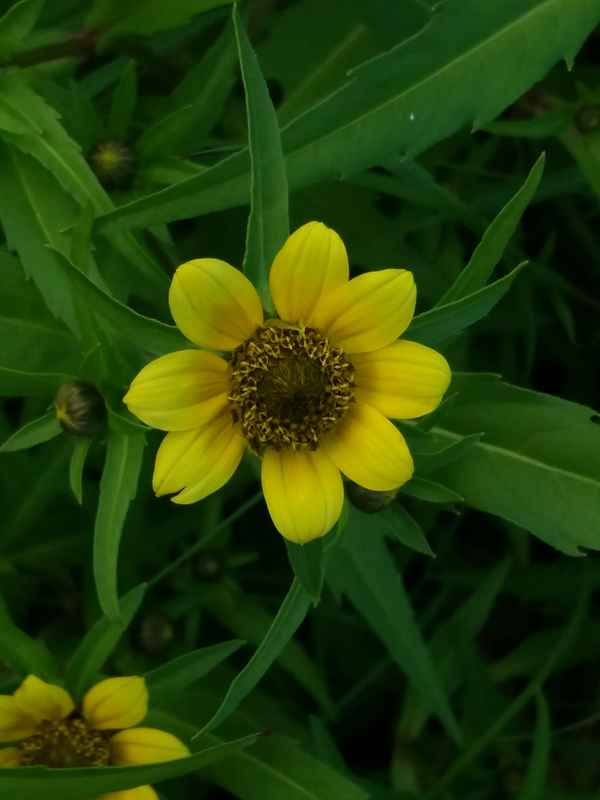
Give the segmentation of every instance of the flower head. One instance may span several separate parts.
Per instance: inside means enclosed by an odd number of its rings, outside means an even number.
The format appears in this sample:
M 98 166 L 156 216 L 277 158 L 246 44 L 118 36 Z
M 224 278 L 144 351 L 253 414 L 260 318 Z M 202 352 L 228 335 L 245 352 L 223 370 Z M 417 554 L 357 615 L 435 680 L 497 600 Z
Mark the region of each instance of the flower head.
M 259 296 L 248 279 L 232 266 L 215 258 L 187 261 L 175 271 L 169 295 L 170 309 L 178 327 L 198 348 L 172 353 L 151 362 L 137 375 L 124 399 L 129 409 L 148 425 L 167 431 L 157 455 L 153 483 L 156 495 L 173 494 L 175 503 L 193 503 L 222 487 L 233 475 L 247 446 L 262 458 L 262 487 L 271 516 L 279 532 L 290 541 L 303 543 L 327 533 L 340 516 L 343 500 L 342 474 L 371 491 L 395 490 L 412 477 L 413 461 L 403 436 L 388 418 L 412 419 L 436 409 L 450 382 L 450 369 L 444 357 L 426 346 L 399 338 L 413 318 L 417 292 L 411 272 L 403 269 L 382 269 L 350 279 L 346 248 L 338 235 L 321 223 L 311 222 L 292 233 L 276 257 L 270 271 L 270 288 L 278 318 L 265 320 Z
M 13 744 L 0 750 L 0 767 L 39 765 L 49 767 L 121 766 L 168 761 L 190 755 L 187 747 L 172 734 L 154 728 L 136 727 L 147 715 L 148 693 L 144 679 L 136 676 L 109 678 L 99 682 L 86 693 L 80 709 L 76 707 L 68 692 L 60 686 L 49 684 L 34 675 L 29 675 L 12 695 L 0 695 L 0 742 Z M 143 786 L 133 789 L 104 795 L 97 800 L 159 800 L 151 786 Z

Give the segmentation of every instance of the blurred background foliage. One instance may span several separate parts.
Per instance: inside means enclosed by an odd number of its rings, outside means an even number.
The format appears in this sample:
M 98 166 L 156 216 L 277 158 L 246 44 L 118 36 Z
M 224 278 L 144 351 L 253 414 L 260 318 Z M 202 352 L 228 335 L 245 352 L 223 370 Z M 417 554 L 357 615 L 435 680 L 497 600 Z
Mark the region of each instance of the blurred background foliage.
M 457 376 L 446 402 L 428 421 L 402 427 L 416 455 L 417 475 L 387 507 L 374 513 L 358 490 L 338 531 L 303 555 L 286 547 L 268 517 L 250 461 L 222 491 L 192 507 L 175 506 L 151 493 L 152 464 L 160 434 L 137 425 L 119 401 L 137 369 L 156 355 L 182 346 L 166 308 L 169 279 L 179 262 L 210 255 L 240 266 L 244 257 L 249 193 L 246 104 L 230 5 L 217 1 L 1 0 L 0 5 L 0 201 L 2 290 L 0 294 L 0 499 L 4 510 L 0 538 L 0 689 L 11 692 L 23 671 L 57 672 L 81 687 L 93 673 L 148 674 L 167 663 L 176 666 L 153 678 L 156 721 L 187 738 L 211 719 L 231 685 L 240 691 L 218 727 L 196 741 L 199 747 L 261 731 L 270 732 L 248 748 L 159 786 L 167 800 L 238 797 L 244 800 L 409 800 L 417 798 L 591 800 L 600 787 L 599 569 L 593 550 L 600 548 L 599 317 L 600 69 L 600 4 L 594 0 L 506 0 L 502 3 L 412 0 L 253 0 L 241 12 L 279 120 L 290 188 L 290 229 L 317 218 L 340 232 L 354 271 L 404 265 L 416 274 L 419 313 L 468 298 L 413 332 L 444 350 Z M 57 387 L 74 379 L 95 383 L 106 401 L 109 425 L 91 440 L 62 433 L 51 405 Z M 516 195 L 487 240 L 481 281 L 463 291 L 455 283 L 489 225 Z M 267 634 L 292 580 L 292 566 L 303 586 L 301 600 L 292 587 L 279 646 Z M 502 285 L 479 298 L 497 263 Z M 43 794 L 63 798 L 67 789 L 49 782 Z M 248 658 L 263 641 L 264 669 Z M 25 797 L 18 777 L 4 788 Z

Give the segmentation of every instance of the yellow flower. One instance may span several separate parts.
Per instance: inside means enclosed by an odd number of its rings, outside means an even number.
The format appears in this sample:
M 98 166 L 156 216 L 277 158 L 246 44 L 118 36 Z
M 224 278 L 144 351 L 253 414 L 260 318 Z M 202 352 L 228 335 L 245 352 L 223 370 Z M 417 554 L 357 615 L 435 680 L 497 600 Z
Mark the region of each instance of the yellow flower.
M 175 494 L 174 503 L 195 503 L 223 486 L 234 473 L 247 446 L 262 457 L 262 489 L 274 524 L 285 538 L 302 544 L 327 533 L 340 516 L 343 500 L 342 474 L 370 491 L 395 490 L 413 476 L 413 462 L 404 438 L 388 418 L 413 419 L 436 409 L 449 384 L 451 371 L 444 357 L 426 346 L 406 340 L 397 341 L 415 314 L 416 289 L 411 272 L 403 269 L 383 269 L 350 279 L 346 248 L 338 235 L 320 222 L 310 222 L 293 233 L 277 255 L 270 270 L 270 288 L 278 319 L 264 319 L 260 298 L 249 280 L 226 262 L 208 258 L 189 261 L 176 270 L 168 296 L 172 315 L 183 334 L 200 348 L 228 353 L 227 357 L 192 349 L 168 354 L 150 363 L 137 375 L 123 401 L 146 424 L 167 431 L 156 458 L 153 482 L 156 495 Z
M 45 682 L 34 675 L 29 675 L 12 695 L 0 695 L 0 742 L 15 744 L 0 750 L 0 767 L 39 765 L 50 767 L 121 766 L 169 761 L 188 756 L 189 750 L 179 739 L 162 730 L 137 726 L 147 714 L 148 694 L 144 679 L 136 676 L 109 678 L 99 682 L 86 693 L 80 710 L 63 688 Z M 97 800 L 158 800 L 158 795 L 149 785 L 103 795 Z

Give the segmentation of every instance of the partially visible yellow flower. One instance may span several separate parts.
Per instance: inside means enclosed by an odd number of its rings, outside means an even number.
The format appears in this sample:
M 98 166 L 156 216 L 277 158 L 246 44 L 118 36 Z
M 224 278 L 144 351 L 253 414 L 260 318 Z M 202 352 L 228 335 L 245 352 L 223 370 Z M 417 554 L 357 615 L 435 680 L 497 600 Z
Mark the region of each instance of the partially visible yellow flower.
M 189 756 L 188 748 L 176 737 L 162 730 L 137 726 L 147 714 L 148 694 L 144 679 L 136 676 L 108 678 L 93 686 L 84 697 L 81 709 L 77 709 L 70 695 L 63 688 L 45 682 L 34 675 L 29 675 L 12 695 L 0 695 L 0 742 L 15 744 L 0 750 L 0 768 L 35 765 L 51 767 L 71 767 L 145 764 L 168 761 Z M 102 795 L 98 800 L 159 800 L 152 786 L 141 787 Z
M 328 533 L 340 515 L 343 501 L 342 474 L 371 491 L 394 491 L 413 476 L 413 460 L 403 437 L 388 418 L 411 419 L 429 413 L 438 406 L 450 382 L 450 369 L 444 357 L 426 346 L 406 340 L 397 341 L 413 319 L 417 292 L 411 272 L 403 269 L 383 269 L 350 279 L 347 252 L 339 236 L 320 222 L 310 222 L 293 233 L 276 256 L 270 271 L 270 288 L 278 319 L 265 319 L 259 298 L 250 281 L 228 263 L 210 258 L 189 261 L 176 270 L 168 297 L 173 318 L 184 335 L 200 348 L 228 353 L 226 357 L 193 349 L 168 354 L 146 365 L 136 377 L 124 399 L 129 409 L 150 426 L 167 431 L 156 458 L 153 482 L 156 495 L 173 494 L 174 503 L 195 503 L 223 486 L 235 472 L 247 445 L 262 458 L 262 488 L 272 518 L 281 535 L 300 544 Z

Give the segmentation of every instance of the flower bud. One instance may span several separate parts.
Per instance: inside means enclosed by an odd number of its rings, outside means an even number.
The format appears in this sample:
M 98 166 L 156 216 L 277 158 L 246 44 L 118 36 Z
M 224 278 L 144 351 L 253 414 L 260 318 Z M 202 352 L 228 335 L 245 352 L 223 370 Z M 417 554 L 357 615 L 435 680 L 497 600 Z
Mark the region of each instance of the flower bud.
M 576 125 L 579 131 L 583 133 L 587 133 L 597 129 L 600 127 L 600 105 L 587 105 L 579 108 L 575 116 Z
M 102 184 L 109 187 L 122 187 L 130 180 L 134 173 L 135 167 L 135 159 L 134 154 L 130 148 L 122 142 L 114 140 L 99 143 L 89 156 L 89 160 L 95 173 Z
M 205 581 L 214 581 L 218 580 L 222 577 L 224 569 L 224 565 L 222 560 L 215 552 L 207 551 L 200 554 L 197 558 L 195 564 L 195 569 L 198 576 Z
M 382 491 L 375 491 L 369 490 L 353 482 L 349 481 L 346 486 L 347 495 L 351 503 L 358 509 L 366 513 L 375 513 L 380 511 L 392 502 L 396 496 L 398 490 Z
M 57 391 L 54 401 L 57 418 L 65 431 L 74 435 L 91 437 L 103 430 L 106 420 L 106 408 L 102 397 L 93 385 L 79 381 L 62 384 Z
M 151 611 L 143 617 L 140 624 L 138 637 L 140 644 L 144 651 L 149 654 L 156 654 L 165 650 L 174 638 L 174 632 L 173 625 L 168 616 L 159 611 Z

